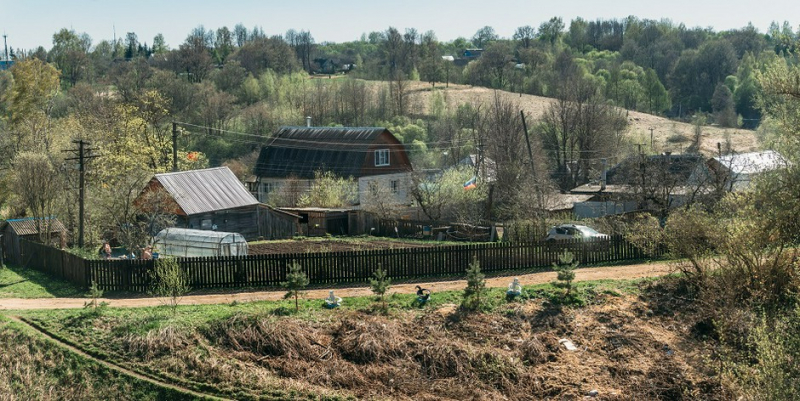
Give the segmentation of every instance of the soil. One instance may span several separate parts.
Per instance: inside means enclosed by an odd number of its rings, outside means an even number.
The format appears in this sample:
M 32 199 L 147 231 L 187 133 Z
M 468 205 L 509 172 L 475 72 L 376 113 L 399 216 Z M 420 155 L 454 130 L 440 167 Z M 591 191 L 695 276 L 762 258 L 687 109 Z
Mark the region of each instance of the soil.
M 381 240 L 373 240 L 360 242 L 327 240 L 317 240 L 301 239 L 303 240 L 271 241 L 263 243 L 251 244 L 248 247 L 248 254 L 252 255 L 273 254 L 300 253 L 332 252 L 349 251 L 357 251 L 377 249 L 392 249 L 409 248 L 432 247 L 436 246 L 436 244 L 418 242 L 405 242 Z
M 633 279 L 666 275 L 675 270 L 670 263 L 661 262 L 655 263 L 615 266 L 578 268 L 575 281 L 588 281 L 608 279 Z M 267 300 L 282 300 L 286 291 L 278 290 L 276 291 L 261 291 L 229 292 L 222 294 L 197 293 L 188 295 L 181 299 L 180 304 L 185 305 L 214 304 L 225 304 L 233 302 L 249 302 Z M 42 298 L 38 299 L 0 299 L 0 310 L 39 309 L 58 309 L 83 308 L 88 300 L 84 298 Z M 439 291 L 460 290 L 466 286 L 466 280 L 447 280 L 446 281 L 403 283 L 392 284 L 389 293 L 414 293 L 417 284 L 429 289 L 434 293 Z M 108 303 L 110 307 L 145 307 L 163 305 L 163 299 L 141 296 L 128 298 L 107 298 L 99 300 Z M 556 272 L 539 272 L 535 273 L 517 275 L 522 285 L 541 284 L 556 280 Z M 361 287 L 335 288 L 336 294 L 342 298 L 373 295 L 371 289 L 366 286 Z M 301 297 L 309 299 L 323 299 L 328 296 L 329 288 L 314 288 L 303 292 Z M 510 276 L 487 277 L 487 287 L 496 287 L 505 288 L 511 280 Z

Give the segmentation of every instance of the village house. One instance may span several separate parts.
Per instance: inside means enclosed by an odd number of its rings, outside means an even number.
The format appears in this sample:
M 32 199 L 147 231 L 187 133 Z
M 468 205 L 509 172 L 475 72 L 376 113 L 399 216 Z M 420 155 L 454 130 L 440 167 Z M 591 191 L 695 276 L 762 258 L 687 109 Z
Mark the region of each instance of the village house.
M 366 208 L 373 198 L 367 194 L 381 193 L 394 203 L 403 205 L 411 202 L 410 188 L 412 167 L 404 146 L 390 131 L 381 127 L 307 127 L 288 126 L 279 128 L 270 143 L 262 148 L 254 172 L 256 176 L 254 186 L 259 200 L 267 204 L 271 195 L 282 189 L 287 190 L 289 185 L 297 198 L 311 190 L 316 172 L 329 172 L 338 177 L 352 178 L 356 181 L 358 198 L 353 208 Z
M 571 190 L 571 195 L 583 195 L 588 197 L 574 204 L 574 213 L 577 218 L 592 218 L 638 211 L 654 211 L 665 210 L 683 205 L 703 189 L 699 184 L 693 186 L 690 178 L 698 166 L 703 164 L 704 156 L 697 154 L 676 154 L 665 153 L 658 155 L 642 155 L 629 157 L 606 171 L 599 180 L 582 185 Z
M 719 183 L 727 192 L 735 192 L 743 190 L 749 187 L 753 179 L 764 173 L 788 167 L 790 163 L 779 153 L 773 150 L 762 151 L 737 154 L 734 153 L 711 158 L 696 168 L 689 180 L 694 183 L 713 182 Z
M 176 227 L 183 228 L 239 233 L 247 240 L 262 239 L 279 239 L 290 238 L 298 232 L 298 216 L 277 210 L 262 204 L 249 192 L 228 167 L 220 167 L 206 169 L 156 174 L 151 180 L 136 200 L 137 206 L 146 201 L 146 194 L 163 189 L 169 197 L 169 210 L 177 216 Z

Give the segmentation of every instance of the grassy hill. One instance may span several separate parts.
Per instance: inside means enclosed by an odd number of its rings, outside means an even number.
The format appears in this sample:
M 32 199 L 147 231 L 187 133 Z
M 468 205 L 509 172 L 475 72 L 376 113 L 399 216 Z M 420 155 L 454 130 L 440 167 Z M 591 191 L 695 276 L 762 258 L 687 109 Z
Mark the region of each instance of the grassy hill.
M 642 144 L 644 149 L 650 148 L 650 128 L 653 128 L 653 151 L 659 153 L 666 151 L 681 153 L 689 146 L 695 135 L 696 128 L 693 124 L 671 120 L 667 118 L 629 110 L 627 116 L 629 123 L 628 134 L 633 144 Z M 495 93 L 518 104 L 521 110 L 525 111 L 529 126 L 542 115 L 553 99 L 538 96 L 501 91 L 480 87 L 451 84 L 447 88 L 442 84 L 437 84 L 436 91 L 443 95 L 448 105 L 454 107 L 464 103 L 491 104 Z M 746 152 L 758 150 L 759 144 L 754 131 L 745 129 L 725 128 L 706 125 L 702 127 L 700 150 L 704 155 L 717 155 L 717 142 L 724 144 L 730 140 L 731 148 L 737 152 Z M 433 95 L 430 84 L 415 81 L 410 87 L 412 112 L 420 114 L 430 114 L 431 99 Z

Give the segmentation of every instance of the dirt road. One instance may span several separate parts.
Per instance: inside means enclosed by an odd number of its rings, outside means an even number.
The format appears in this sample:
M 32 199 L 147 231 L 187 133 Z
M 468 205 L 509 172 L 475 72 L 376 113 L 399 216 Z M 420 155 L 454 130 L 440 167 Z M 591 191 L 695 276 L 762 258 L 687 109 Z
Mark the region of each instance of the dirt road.
M 587 281 L 607 279 L 633 279 L 665 275 L 674 270 L 669 263 L 655 263 L 617 266 L 595 267 L 576 269 L 576 281 Z M 285 291 L 254 291 L 252 292 L 233 292 L 221 294 L 205 294 L 189 295 L 181 298 L 180 305 L 223 304 L 234 302 L 249 302 L 267 300 L 280 300 L 284 297 Z M 41 298 L 37 299 L 0 299 L 0 310 L 51 309 L 66 309 L 83 308 L 88 299 L 84 298 Z M 388 293 L 414 293 L 416 284 L 432 290 L 432 292 L 463 289 L 466 285 L 465 279 L 433 282 L 393 284 Z M 151 297 L 136 297 L 134 298 L 105 298 L 100 300 L 108 303 L 110 307 L 145 307 L 163 305 L 163 300 Z M 541 284 L 556 280 L 556 272 L 541 272 L 516 276 L 523 285 Z M 373 294 L 367 285 L 361 287 L 335 288 L 336 295 L 341 297 L 366 296 Z M 328 289 L 316 288 L 303 292 L 302 297 L 306 299 L 322 299 L 328 296 Z M 506 287 L 512 279 L 508 276 L 487 278 L 487 287 Z

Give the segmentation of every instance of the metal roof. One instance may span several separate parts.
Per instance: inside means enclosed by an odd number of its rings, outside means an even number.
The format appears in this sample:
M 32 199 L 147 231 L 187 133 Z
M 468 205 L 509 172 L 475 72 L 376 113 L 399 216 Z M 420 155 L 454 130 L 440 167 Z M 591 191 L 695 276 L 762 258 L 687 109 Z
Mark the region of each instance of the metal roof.
M 30 217 L 32 218 L 10 219 L 0 223 L 0 229 L 5 229 L 6 226 L 10 226 L 18 236 L 24 236 L 37 234 L 40 232 L 37 228 L 37 220 L 41 221 L 42 219 L 37 219 Z M 43 220 L 48 220 L 50 225 L 50 233 L 61 232 L 65 232 L 66 228 L 64 226 L 57 218 L 44 218 Z
M 386 146 L 403 148 L 401 143 L 384 127 L 318 127 L 286 126 L 280 128 L 268 145 L 263 147 L 254 170 L 255 174 L 261 177 L 279 177 L 314 178 L 314 172 L 318 170 L 330 171 L 341 177 L 359 177 L 366 158 L 366 153 L 380 135 L 387 131 L 394 143 Z
M 219 167 L 207 169 L 158 174 L 154 177 L 169 193 L 186 215 L 190 215 L 256 205 L 260 202 L 249 192 L 228 167 Z
M 643 158 L 639 156 L 631 156 L 627 158 L 607 171 L 606 177 L 608 185 L 636 185 L 639 174 L 643 171 L 650 173 L 663 169 L 666 165 L 669 176 L 678 183 L 686 183 L 696 168 L 703 160 L 703 156 L 696 154 L 663 154 L 661 155 L 650 155 Z
M 772 150 L 744 153 L 740 154 L 733 154 L 712 158 L 717 162 L 735 174 L 757 174 L 762 172 L 774 170 L 786 167 L 790 164 L 780 153 Z

